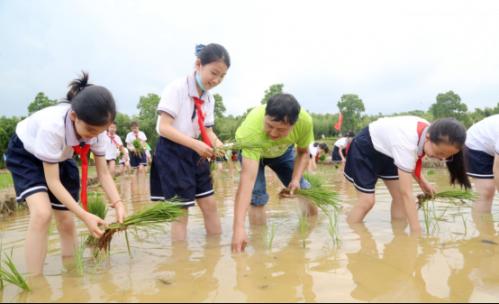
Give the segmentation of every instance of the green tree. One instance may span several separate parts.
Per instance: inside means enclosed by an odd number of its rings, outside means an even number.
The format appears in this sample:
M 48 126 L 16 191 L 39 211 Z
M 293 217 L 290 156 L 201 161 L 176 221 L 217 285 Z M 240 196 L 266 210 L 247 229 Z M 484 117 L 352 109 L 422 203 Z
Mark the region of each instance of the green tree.
M 39 92 L 36 96 L 34 100 L 29 104 L 28 109 L 28 113 L 31 114 L 33 113 L 49 106 L 55 105 L 57 102 L 57 100 L 52 100 L 47 97 L 43 92 Z
M 7 149 L 8 143 L 13 134 L 14 134 L 17 123 L 23 118 L 13 117 L 7 117 L 3 116 L 1 117 L 0 118 L 0 168 L 4 168 L 5 166 L 3 156 Z
M 219 119 L 224 117 L 224 113 L 226 112 L 226 108 L 223 102 L 223 97 L 219 94 L 214 94 L 215 104 L 214 108 L 215 120 Z
M 365 109 L 363 102 L 358 95 L 354 94 L 343 94 L 337 104 L 340 111 L 343 115 L 343 122 L 341 130 L 348 131 L 354 131 L 358 130 L 361 124 L 361 116 Z
M 429 111 L 433 116 L 434 120 L 435 119 L 450 117 L 455 118 L 460 121 L 467 126 L 471 125 L 471 120 L 467 113 L 468 108 L 466 104 L 462 102 L 460 96 L 452 91 L 447 92 L 438 94 L 436 98 L 436 102 L 430 106 Z
M 118 112 L 116 116 L 115 120 L 117 127 L 117 133 L 121 138 L 124 142 L 126 136 L 130 130 L 130 126 L 132 119 L 131 117 L 126 114 L 125 114 Z
M 138 104 L 136 109 L 139 109 L 138 122 L 139 120 L 139 128 L 147 135 L 149 145 L 154 149 L 158 138 L 158 135 L 156 131 L 157 113 L 157 107 L 161 98 L 158 95 L 150 92 L 147 96 L 141 96 Z
M 278 94 L 281 94 L 284 85 L 282 84 L 273 84 L 265 91 L 263 100 L 262 98 L 261 104 L 266 104 L 271 97 Z

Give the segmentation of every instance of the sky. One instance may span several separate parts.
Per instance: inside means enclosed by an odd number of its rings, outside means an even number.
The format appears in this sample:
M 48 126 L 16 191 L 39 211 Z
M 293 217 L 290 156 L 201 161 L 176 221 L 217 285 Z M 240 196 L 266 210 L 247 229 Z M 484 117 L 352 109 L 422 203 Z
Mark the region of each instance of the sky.
M 39 91 L 53 99 L 64 98 L 68 83 L 84 70 L 90 73 L 90 82 L 107 87 L 114 95 L 119 111 L 130 115 L 139 113 L 136 107 L 140 97 L 152 93 L 160 95 L 167 83 L 193 72 L 195 44 L 219 43 L 227 49 L 231 57 L 231 66 L 223 82 L 211 91 L 222 95 L 228 114 L 237 115 L 260 103 L 266 89 L 272 84 L 283 83 L 285 92 L 293 94 L 304 108 L 315 113 L 338 113 L 337 103 L 343 94 L 357 94 L 364 102 L 367 114 L 390 113 L 414 110 L 427 110 L 438 94 L 454 90 L 472 111 L 476 107 L 494 107 L 499 101 L 499 1 L 420 0 L 332 1 L 301 0 L 203 1 L 144 1 L 8 0 L 0 0 L 0 116 L 26 115 L 28 106 Z

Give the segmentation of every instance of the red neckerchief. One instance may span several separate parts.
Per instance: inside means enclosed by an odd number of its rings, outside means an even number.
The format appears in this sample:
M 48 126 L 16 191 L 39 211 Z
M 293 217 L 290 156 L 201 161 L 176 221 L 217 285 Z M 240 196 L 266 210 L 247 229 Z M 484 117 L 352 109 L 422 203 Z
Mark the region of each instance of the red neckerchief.
M 88 144 L 80 143 L 82 144 L 78 145 L 72 147 L 75 153 L 79 155 L 82 163 L 82 171 L 81 190 L 80 199 L 82 204 L 85 211 L 88 211 L 87 200 L 87 188 L 88 166 L 88 153 L 90 149 L 90 145 Z
M 116 142 L 115 137 L 115 135 L 113 135 L 111 136 L 109 132 L 108 134 L 107 134 L 111 141 L 111 142 L 115 144 L 115 146 L 119 147 L 120 145 Z
M 207 131 L 204 125 L 204 121 L 205 117 L 202 111 L 202 105 L 205 102 L 197 97 L 193 97 L 196 110 L 198 119 L 198 123 L 201 135 L 203 142 L 207 144 L 208 146 L 212 147 L 212 144 L 207 132 Z
M 421 155 L 419 156 L 418 157 L 416 164 L 415 171 L 414 175 L 419 179 L 421 179 L 422 163 L 422 159 L 423 159 L 425 155 L 424 148 L 423 151 Z M 425 140 L 421 138 L 423 132 L 428 126 L 428 124 L 420 121 L 417 125 L 418 143 L 422 140 Z

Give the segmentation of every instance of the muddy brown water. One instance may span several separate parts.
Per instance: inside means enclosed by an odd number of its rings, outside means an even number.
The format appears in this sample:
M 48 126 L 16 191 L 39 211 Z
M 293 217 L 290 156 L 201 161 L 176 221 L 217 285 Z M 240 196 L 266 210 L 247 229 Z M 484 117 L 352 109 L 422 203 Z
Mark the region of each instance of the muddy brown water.
M 408 301 L 429 302 L 496 301 L 499 297 L 499 239 L 494 214 L 487 216 L 472 216 L 470 207 L 436 203 L 432 208 L 435 219 L 430 222 L 430 233 L 418 238 L 409 236 L 402 224 L 390 222 L 390 196 L 381 181 L 377 186 L 376 205 L 367 217 L 364 225 L 348 226 L 345 221 L 345 215 L 355 201 L 355 191 L 338 170 L 330 166 L 320 166 L 317 174 L 325 178 L 328 185 L 340 193 L 343 209 L 339 216 L 340 245 L 335 245 L 328 231 L 328 220 L 323 214 L 300 225 L 300 202 L 295 199 L 280 200 L 277 194 L 281 187 L 276 177 L 269 173 L 268 186 L 271 199 L 267 208 L 266 225 L 247 225 L 250 242 L 245 254 L 233 255 L 230 250 L 234 198 L 238 180 L 237 171 L 217 172 L 215 179 L 216 196 L 224 232 L 220 237 L 206 237 L 200 210 L 196 207 L 190 210 L 188 242 L 171 244 L 169 224 L 129 233 L 132 255 L 128 254 L 123 235 L 118 235 L 113 239 L 110 256 L 95 259 L 89 251 L 85 251 L 83 274 L 78 273 L 72 260 L 61 260 L 58 236 L 55 228 L 51 230 L 44 277 L 29 279 L 33 292 L 26 293 L 8 283 L 0 294 L 1 302 L 202 302 L 245 302 L 384 301 L 395 302 Z M 1 218 L 0 234 L 4 253 L 13 253 L 13 259 L 21 272 L 25 271 L 23 247 L 29 214 L 24 209 L 13 216 Z M 118 179 L 117 184 L 130 213 L 149 204 L 147 177 L 126 176 Z M 427 176 L 441 190 L 446 189 L 447 176 L 444 170 L 430 169 L 435 173 Z M 86 232 L 84 225 L 78 222 L 80 236 Z M 420 219 L 424 228 L 423 214 L 420 210 Z M 270 246 L 272 226 L 275 232 Z M 114 214 L 108 214 L 108 221 L 112 221 Z

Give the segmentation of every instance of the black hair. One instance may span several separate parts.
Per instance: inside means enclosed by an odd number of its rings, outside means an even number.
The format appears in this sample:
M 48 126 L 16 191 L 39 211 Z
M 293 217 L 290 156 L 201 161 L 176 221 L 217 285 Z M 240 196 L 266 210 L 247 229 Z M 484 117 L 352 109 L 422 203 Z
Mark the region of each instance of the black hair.
M 137 127 L 139 127 L 139 123 L 136 121 L 132 121 L 130 124 L 130 128 Z
M 313 142 L 313 147 L 318 147 L 319 145 L 319 143 L 315 142 L 314 144 Z
M 230 57 L 226 49 L 221 45 L 214 43 L 212 43 L 205 46 L 201 44 L 196 45 L 195 52 L 196 57 L 200 59 L 202 65 L 211 64 L 209 63 L 215 62 L 220 60 L 224 62 L 228 69 L 230 66 Z
M 355 133 L 353 131 L 349 131 L 348 133 L 347 131 L 346 137 L 351 137 L 352 139 L 355 135 Z
M 270 116 L 273 121 L 278 121 L 294 125 L 298 119 L 301 107 L 297 100 L 290 94 L 278 94 L 271 97 L 268 101 L 266 106 L 265 115 Z
M 114 99 L 111 93 L 105 87 L 94 85 L 88 83 L 89 76 L 87 72 L 83 72 L 81 77 L 70 82 L 69 87 L 70 88 L 66 96 L 68 101 L 71 105 L 72 110 L 74 111 L 79 119 L 88 124 L 94 126 L 102 126 L 114 121 L 116 114 L 116 107 Z
M 466 138 L 466 129 L 462 123 L 452 118 L 442 118 L 432 123 L 429 128 L 428 132 L 430 140 L 437 145 L 441 143 L 452 145 L 459 149 L 459 152 L 455 154 L 446 160 L 447 167 L 450 174 L 450 181 L 452 185 L 457 183 L 462 187 L 467 189 L 471 188 L 471 184 L 466 172 L 466 168 L 463 153 L 463 149 Z
M 329 148 L 327 144 L 326 143 L 323 143 L 319 144 L 319 147 L 323 150 L 324 150 L 325 153 L 329 153 Z

